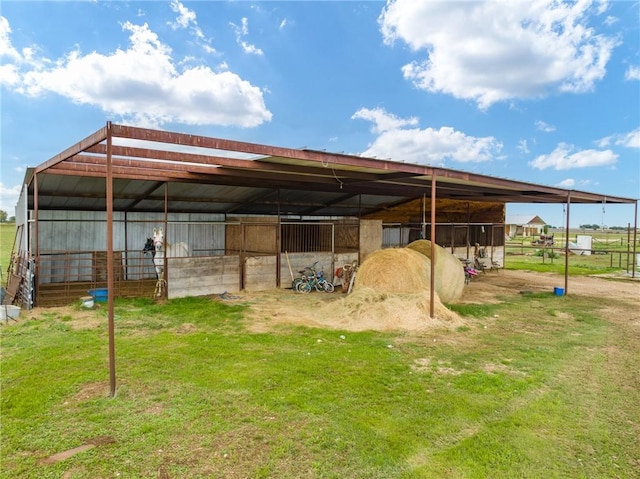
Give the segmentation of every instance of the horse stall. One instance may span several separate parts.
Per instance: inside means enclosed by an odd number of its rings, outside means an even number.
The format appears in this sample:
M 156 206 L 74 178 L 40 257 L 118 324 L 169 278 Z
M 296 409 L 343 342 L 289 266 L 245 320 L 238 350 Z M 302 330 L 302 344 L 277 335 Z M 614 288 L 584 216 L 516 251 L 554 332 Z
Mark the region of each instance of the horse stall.
M 401 247 L 421 237 L 423 230 L 429 240 L 430 225 L 419 223 L 386 223 L 381 219 L 284 220 L 276 216 L 232 217 L 216 214 L 169 213 L 165 219 L 164 214 L 115 212 L 113 224 L 113 264 L 115 297 L 165 296 L 169 298 L 221 294 L 226 292 L 261 291 L 277 288 L 290 288 L 293 280 L 307 267 L 314 267 L 337 285 L 341 285 L 340 268 L 357 266 L 372 252 L 384 247 Z M 35 305 L 44 306 L 67 304 L 87 295 L 90 291 L 107 288 L 106 220 L 104 212 L 66 211 L 47 211 L 40 212 L 38 234 L 34 290 Z M 438 223 L 436 242 L 460 258 L 488 257 L 494 263 L 504 261 L 504 229 L 501 224 L 487 223 Z M 165 242 L 157 250 L 153 245 L 154 236 L 161 228 Z M 175 251 L 180 244 L 189 252 L 179 254 Z M 489 219 L 499 220 L 500 212 Z
M 238 291 L 237 258 L 224 258 L 224 224 L 220 215 L 183 214 L 177 213 L 168 215 L 166 226 L 167 245 L 182 243 L 188 244 L 188 257 L 175 257 L 162 251 L 145 251 L 145 245 L 157 229 L 165 226 L 164 215 L 147 213 L 115 213 L 113 223 L 113 253 L 114 293 L 116 297 L 152 296 L 158 292 L 159 280 L 164 280 L 162 284 L 175 286 L 174 291 L 169 290 L 172 297 L 189 295 L 191 290 L 201 293 L 205 291 L 217 292 L 214 285 Z M 105 213 L 82 211 L 41 211 L 38 223 L 38 235 L 37 242 L 32 236 L 30 250 L 36 264 L 34 278 L 35 306 L 47 306 L 66 304 L 87 294 L 91 291 L 107 288 L 107 254 Z
M 165 222 L 164 215 L 153 213 L 116 213 L 113 220 L 113 271 L 115 297 L 164 297 L 171 298 L 220 294 L 227 292 L 258 291 L 291 286 L 291 276 L 313 264 L 331 280 L 337 267 L 347 263 L 358 263 L 361 224 L 356 220 L 296 221 L 280 222 L 278 217 L 247 217 L 225 218 L 221 215 L 169 213 Z M 38 223 L 37 251 L 35 255 L 34 296 L 36 306 L 51 306 L 68 304 L 85 296 L 90 292 L 107 288 L 106 213 L 78 211 L 41 211 Z M 156 244 L 156 234 L 161 231 L 162 241 Z M 177 253 L 178 246 L 184 248 L 186 252 Z
M 446 249 L 461 260 L 473 263 L 481 259 L 489 261 L 491 265 L 504 266 L 505 252 L 505 238 L 504 229 L 505 208 L 503 203 L 479 202 L 457 202 L 449 200 L 437 200 L 436 205 L 436 244 Z M 403 247 L 414 241 L 421 239 L 431 240 L 431 223 L 419 220 L 415 215 L 419 201 L 404 205 L 407 214 L 402 214 L 400 210 L 396 210 L 396 218 L 404 219 L 404 222 L 389 222 L 391 215 L 379 214 L 375 216 L 384 220 L 382 244 L 383 248 L 394 247 Z M 429 201 L 425 207 L 430 208 Z

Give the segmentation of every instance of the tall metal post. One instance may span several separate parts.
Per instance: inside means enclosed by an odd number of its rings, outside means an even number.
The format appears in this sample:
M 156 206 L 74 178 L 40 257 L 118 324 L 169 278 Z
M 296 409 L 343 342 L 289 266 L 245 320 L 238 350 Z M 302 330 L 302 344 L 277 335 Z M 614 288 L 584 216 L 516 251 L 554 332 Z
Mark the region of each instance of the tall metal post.
M 638 200 L 635 201 L 634 216 L 634 228 L 633 241 L 634 247 L 633 246 L 632 268 L 632 278 L 635 278 L 635 272 L 637 264 L 637 241 L 638 219 Z
M 435 301 L 435 272 L 436 250 L 435 246 L 436 238 L 436 174 L 434 170 L 432 175 L 431 188 L 431 230 L 430 234 L 431 244 L 430 278 L 430 317 L 434 319 Z
M 422 220 L 421 231 L 422 239 L 426 239 L 426 196 L 423 192 L 422 209 Z
M 277 216 L 276 239 L 276 284 L 279 289 L 281 286 L 281 279 L 282 245 L 281 230 L 282 226 L 281 219 L 281 191 L 279 187 L 277 190 Z M 333 247 L 332 250 L 333 253 Z
M 164 235 L 164 242 L 162 250 L 163 260 L 163 264 L 161 280 L 164 286 L 162 289 L 163 295 L 163 299 L 168 298 L 168 274 L 169 266 L 167 257 L 168 245 L 168 205 L 169 197 L 168 186 L 168 182 L 164 182 L 164 217 L 163 221 Z
M 35 251 L 35 269 L 34 273 L 36 279 L 34 287 L 35 290 L 32 294 L 32 300 L 37 301 L 39 290 L 39 284 L 40 278 L 39 274 L 40 268 L 39 234 L 39 196 L 38 173 L 35 171 L 33 180 L 34 182 L 34 208 L 33 227 L 34 225 L 33 233 L 33 237 L 28 239 L 29 248 Z M 27 217 L 26 226 L 28 235 L 29 230 L 29 222 Z
M 113 183 L 112 160 L 112 126 L 111 122 L 107 122 L 107 136 L 106 140 L 107 144 L 106 165 L 106 197 L 107 231 L 107 276 L 108 298 L 108 325 L 109 347 L 109 353 L 110 397 L 114 397 L 116 392 L 115 344 L 114 309 L 114 278 L 113 255 Z
M 569 256 L 570 252 L 569 247 L 569 234 L 570 214 L 571 192 L 569 189 L 567 196 L 567 212 L 566 216 L 565 237 L 565 266 L 564 291 L 564 295 L 568 295 L 568 285 L 569 263 Z

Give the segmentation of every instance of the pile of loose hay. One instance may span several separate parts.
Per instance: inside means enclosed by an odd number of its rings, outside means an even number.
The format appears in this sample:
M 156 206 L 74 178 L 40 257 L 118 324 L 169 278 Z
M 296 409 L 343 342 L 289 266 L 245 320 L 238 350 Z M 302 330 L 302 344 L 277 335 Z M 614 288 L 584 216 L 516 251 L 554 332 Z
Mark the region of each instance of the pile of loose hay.
M 442 301 L 450 303 L 460 299 L 463 292 L 465 282 L 464 269 L 459 259 L 448 251 L 436 244 L 435 247 L 435 289 Z M 411 249 L 420 253 L 431 259 L 431 242 L 428 240 L 417 240 L 406 246 Z
M 459 316 L 445 307 L 436 293 L 434 299 L 434 310 L 435 318 L 429 318 L 430 294 L 430 260 L 424 255 L 411 249 L 403 248 L 390 248 L 376 251 L 367 257 L 358 270 L 355 280 L 353 293 L 340 301 L 327 305 L 322 311 L 322 315 L 330 315 L 332 323 L 338 323 L 348 330 L 394 330 L 398 329 L 417 330 L 442 326 L 452 326 L 462 324 Z
M 360 287 L 352 293 L 338 301 L 329 303 L 318 309 L 319 317 L 330 318 L 331 326 L 352 331 L 363 331 L 367 330 L 386 331 L 402 330 L 409 331 L 417 331 L 438 328 L 448 328 L 460 326 L 463 322 L 459 316 L 448 309 L 436 298 L 435 307 L 435 318 L 430 318 L 429 311 L 429 297 L 428 292 L 416 293 L 385 293 L 366 287 Z

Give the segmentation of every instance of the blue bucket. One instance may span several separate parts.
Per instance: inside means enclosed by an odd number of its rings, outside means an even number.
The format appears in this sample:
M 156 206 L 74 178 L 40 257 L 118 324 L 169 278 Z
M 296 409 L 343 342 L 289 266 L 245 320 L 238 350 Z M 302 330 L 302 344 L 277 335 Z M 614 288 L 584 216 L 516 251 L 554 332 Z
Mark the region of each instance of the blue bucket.
M 554 287 L 554 294 L 557 296 L 564 296 L 564 288 Z
M 94 289 L 88 290 L 89 295 L 93 297 L 96 302 L 105 302 L 107 301 L 108 293 L 108 289 L 106 288 L 100 288 L 98 289 Z

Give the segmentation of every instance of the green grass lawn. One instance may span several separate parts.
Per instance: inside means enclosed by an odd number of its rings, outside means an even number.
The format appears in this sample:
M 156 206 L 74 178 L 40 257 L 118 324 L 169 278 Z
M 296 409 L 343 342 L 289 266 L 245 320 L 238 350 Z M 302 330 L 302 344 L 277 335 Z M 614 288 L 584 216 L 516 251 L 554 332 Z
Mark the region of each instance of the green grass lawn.
M 8 268 L 12 249 L 15 237 L 15 223 L 0 223 L 0 266 L 2 270 L 3 277 L 4 279 Z
M 547 293 L 508 295 L 501 304 L 468 305 L 455 308 L 468 319 L 458 330 L 438 330 L 428 334 L 353 332 L 285 326 L 267 334 L 248 331 L 244 305 L 193 297 L 156 304 L 149 300 L 116 301 L 117 395 L 109 399 L 105 306 L 90 311 L 50 310 L 2 328 L 1 386 L 2 438 L 1 477 L 11 478 L 412 478 L 591 478 L 640 477 L 640 447 L 637 442 L 640 413 L 637 333 L 607 320 L 596 297 L 557 297 Z M 96 446 L 53 464 L 42 463 L 46 457 L 87 444 Z

